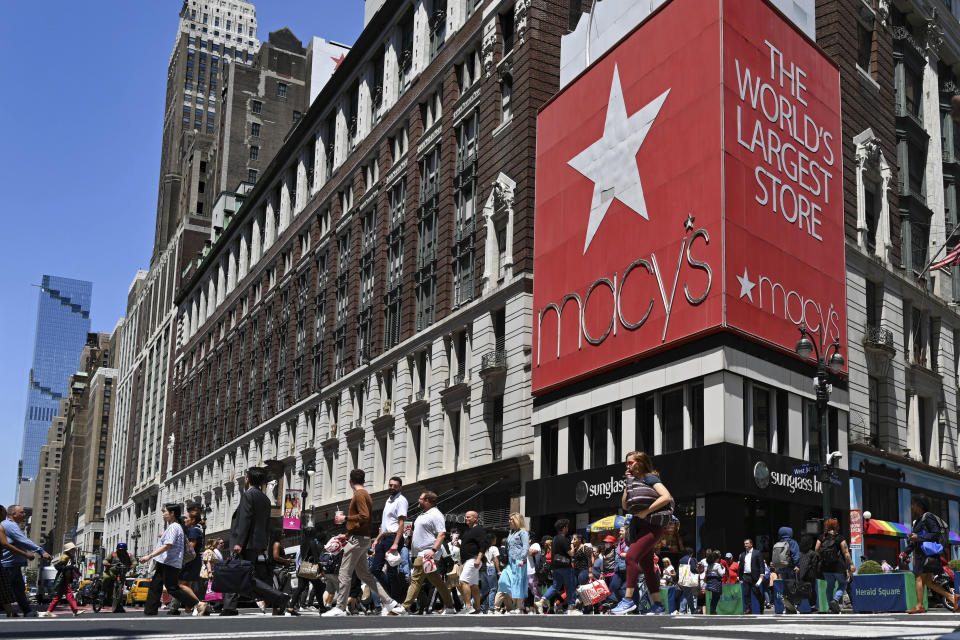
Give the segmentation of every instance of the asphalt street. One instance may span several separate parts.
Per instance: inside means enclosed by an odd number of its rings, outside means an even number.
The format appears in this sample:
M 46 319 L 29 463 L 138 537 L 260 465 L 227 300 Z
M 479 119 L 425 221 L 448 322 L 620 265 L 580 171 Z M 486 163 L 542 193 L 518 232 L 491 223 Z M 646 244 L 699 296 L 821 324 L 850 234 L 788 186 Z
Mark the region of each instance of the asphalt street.
M 275 617 L 247 611 L 236 617 L 157 616 L 148 618 L 137 612 L 122 615 L 86 613 L 75 619 L 67 611 L 52 619 L 0 619 L 0 637 L 21 640 L 69 639 L 97 640 L 144 639 L 214 640 L 221 638 L 240 640 L 276 640 L 288 635 L 299 638 L 378 637 L 419 639 L 424 638 L 490 639 L 494 638 L 582 640 L 601 640 L 649 638 L 659 640 L 702 640 L 711 639 L 752 640 L 814 640 L 820 638 L 915 639 L 932 640 L 954 632 L 960 625 L 960 615 L 948 613 L 929 613 L 918 616 L 882 615 L 716 616 L 498 616 L 435 616 L 322 618 L 308 613 L 298 617 Z

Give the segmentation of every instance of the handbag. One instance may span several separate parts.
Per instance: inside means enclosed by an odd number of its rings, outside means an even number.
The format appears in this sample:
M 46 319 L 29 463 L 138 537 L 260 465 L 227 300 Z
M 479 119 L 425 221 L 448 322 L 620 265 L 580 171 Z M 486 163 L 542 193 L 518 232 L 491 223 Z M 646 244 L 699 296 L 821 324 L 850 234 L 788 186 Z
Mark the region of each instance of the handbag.
M 183 562 L 184 565 L 194 561 L 197 557 L 196 551 L 190 541 L 186 540 L 184 543 Z
M 301 561 L 300 567 L 298 569 L 296 574 L 298 578 L 302 578 L 308 580 L 316 580 L 319 576 L 319 566 L 317 563 L 306 561 Z
M 213 590 L 222 593 L 248 593 L 252 590 L 254 569 L 251 562 L 235 557 L 231 558 L 215 565 L 213 578 L 211 582 Z
M 223 598 L 223 594 L 219 592 L 213 590 L 212 585 L 212 581 L 208 581 L 206 591 L 204 598 L 204 602 L 208 602 L 221 601 Z

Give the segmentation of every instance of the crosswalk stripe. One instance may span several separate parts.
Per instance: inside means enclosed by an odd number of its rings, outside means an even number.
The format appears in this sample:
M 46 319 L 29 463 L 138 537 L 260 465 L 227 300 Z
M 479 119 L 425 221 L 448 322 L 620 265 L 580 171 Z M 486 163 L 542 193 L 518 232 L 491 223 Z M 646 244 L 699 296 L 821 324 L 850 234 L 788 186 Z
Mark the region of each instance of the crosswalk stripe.
M 778 624 L 705 626 L 701 628 L 705 632 L 737 635 L 748 634 L 791 634 L 806 636 L 859 638 L 912 637 L 926 637 L 935 638 L 953 630 L 955 625 L 939 624 L 908 625 L 903 622 L 893 622 L 869 625 L 870 624 L 853 623 L 840 625 L 815 623 L 789 623 L 783 622 Z M 689 626 L 672 628 L 687 632 L 694 630 Z

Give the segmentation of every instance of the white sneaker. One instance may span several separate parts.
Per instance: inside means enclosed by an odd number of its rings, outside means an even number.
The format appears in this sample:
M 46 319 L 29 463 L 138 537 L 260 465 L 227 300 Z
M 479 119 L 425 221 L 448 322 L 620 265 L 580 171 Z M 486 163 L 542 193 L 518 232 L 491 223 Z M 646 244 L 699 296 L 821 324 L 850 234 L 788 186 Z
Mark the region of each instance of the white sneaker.
M 543 614 L 544 610 L 544 601 L 543 599 L 539 599 L 535 601 L 535 605 L 536 611 L 539 614 Z
M 467 606 L 463 608 L 457 613 L 460 615 L 468 615 L 472 614 L 475 610 L 472 606 Z
M 441 613 L 441 615 L 454 615 L 457 613 L 454 607 L 448 607 L 448 608 L 444 608 Z
M 342 617 L 348 615 L 345 611 L 336 606 L 321 614 L 324 617 Z
M 517 607 L 506 612 L 506 615 L 519 615 L 522 613 L 521 612 Z
M 42 611 L 38 613 L 38 617 L 56 617 L 54 614 L 48 611 Z

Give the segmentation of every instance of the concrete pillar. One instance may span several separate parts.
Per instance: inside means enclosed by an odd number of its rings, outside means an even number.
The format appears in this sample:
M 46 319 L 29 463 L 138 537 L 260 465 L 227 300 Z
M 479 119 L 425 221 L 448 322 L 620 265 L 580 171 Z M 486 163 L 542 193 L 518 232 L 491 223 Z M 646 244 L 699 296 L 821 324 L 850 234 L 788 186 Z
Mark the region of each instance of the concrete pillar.
M 788 394 L 788 422 L 790 426 L 788 430 L 789 441 L 788 446 L 788 455 L 795 458 L 807 460 L 807 445 L 804 434 L 803 398 L 795 394 Z
M 622 450 L 624 455 L 636 449 L 636 426 L 637 422 L 636 407 L 637 404 L 635 395 L 621 400 L 621 428 Z
M 308 198 L 309 192 L 309 186 L 307 180 L 307 168 L 306 151 L 299 153 L 295 176 L 296 184 L 296 198 L 293 204 L 293 215 L 294 217 L 302 211 Z
M 569 416 L 565 416 L 558 419 L 558 442 L 557 453 L 558 461 L 557 470 L 558 476 L 569 472 Z

